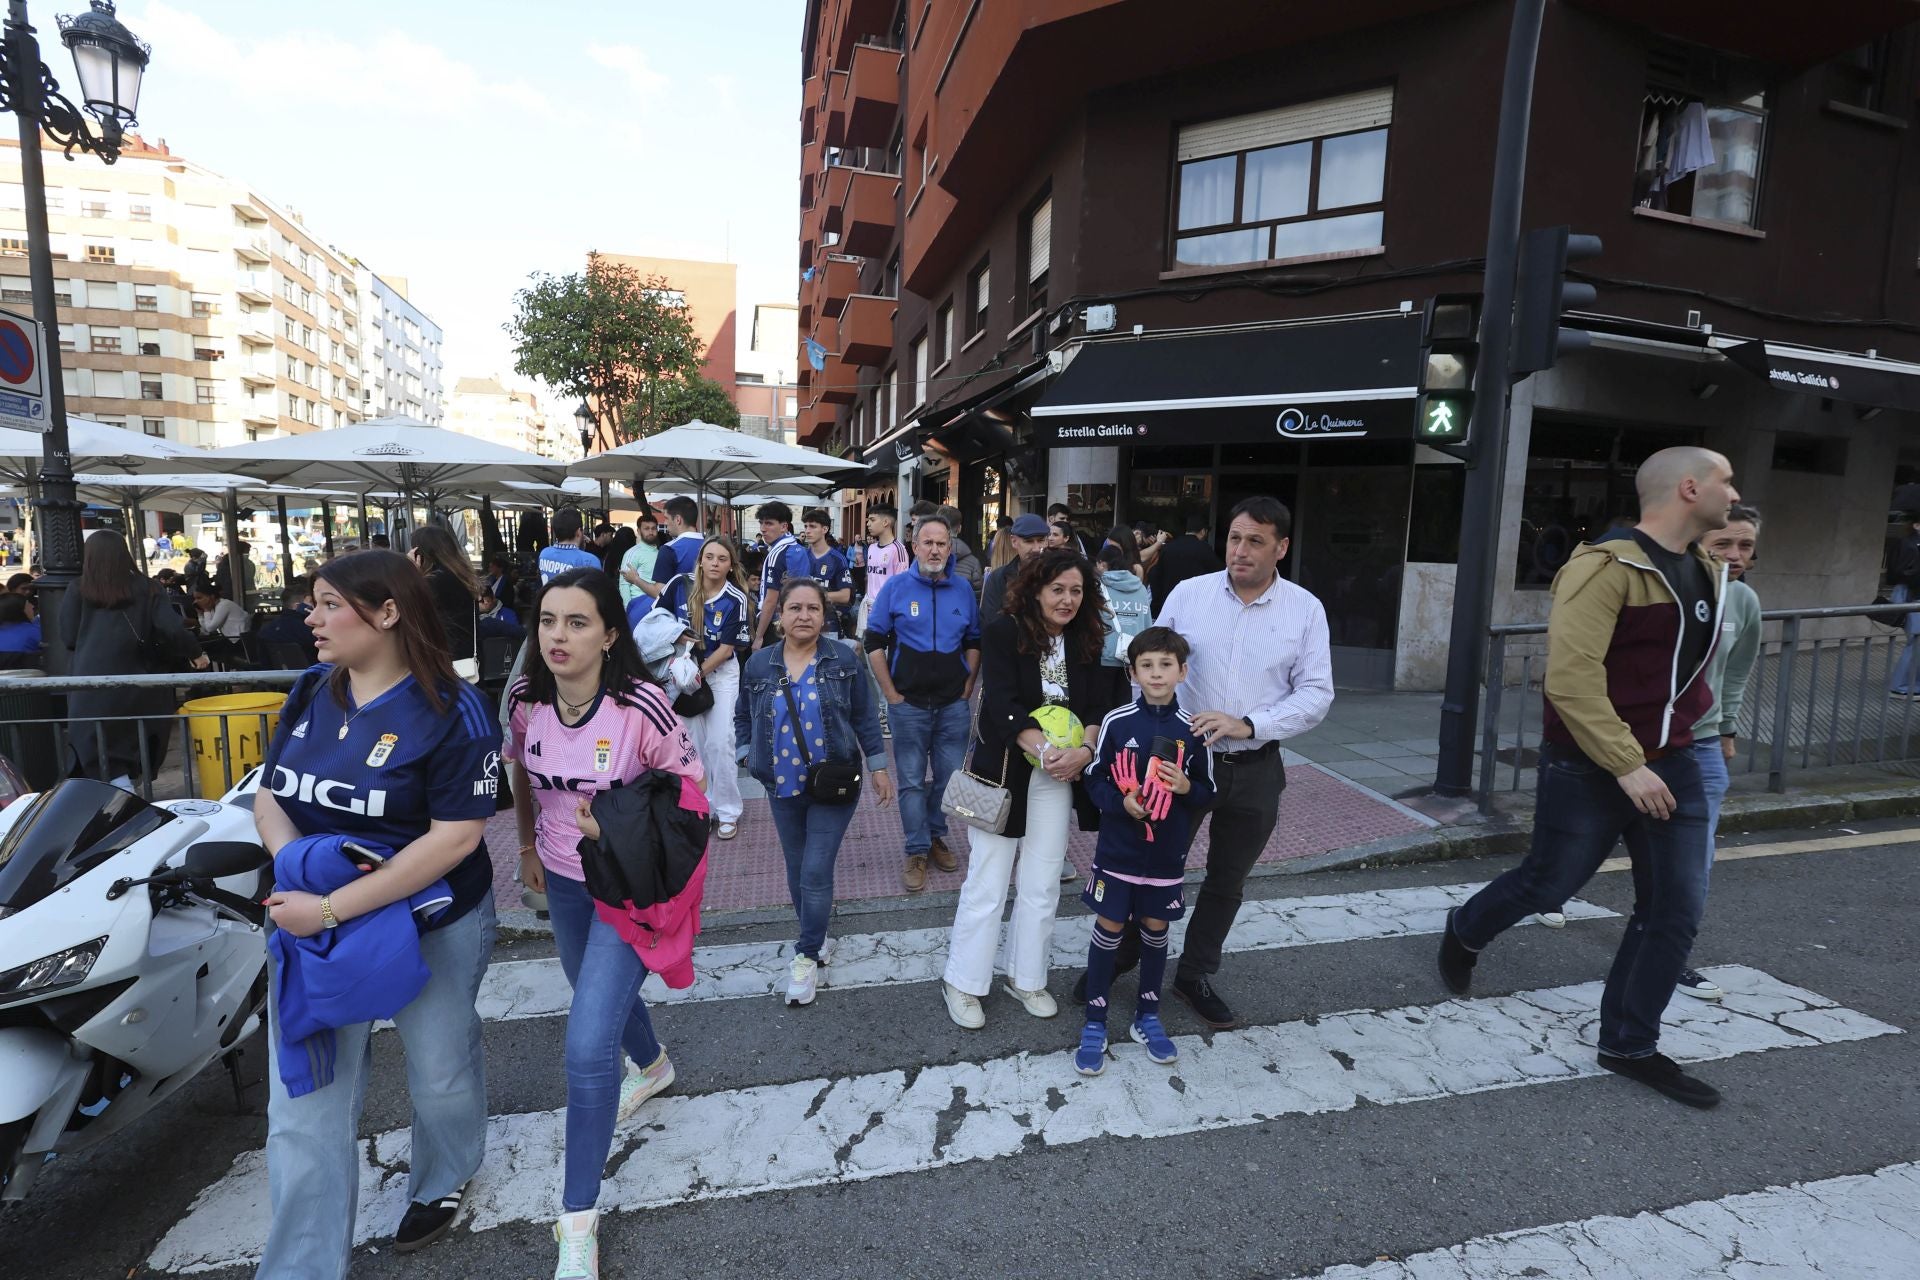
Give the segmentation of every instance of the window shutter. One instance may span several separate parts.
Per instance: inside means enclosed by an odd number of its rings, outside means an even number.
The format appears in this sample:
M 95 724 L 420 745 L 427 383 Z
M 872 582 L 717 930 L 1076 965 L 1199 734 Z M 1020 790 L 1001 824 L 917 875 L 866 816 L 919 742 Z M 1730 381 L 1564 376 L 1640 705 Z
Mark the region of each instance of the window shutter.
M 1280 145 L 1312 138 L 1376 128 L 1391 124 L 1394 91 L 1388 87 L 1267 111 L 1185 126 L 1180 130 L 1177 157 L 1180 162 Z
M 1028 225 L 1028 282 L 1036 280 L 1048 271 L 1050 262 L 1051 228 L 1051 199 L 1049 195 L 1031 214 Z

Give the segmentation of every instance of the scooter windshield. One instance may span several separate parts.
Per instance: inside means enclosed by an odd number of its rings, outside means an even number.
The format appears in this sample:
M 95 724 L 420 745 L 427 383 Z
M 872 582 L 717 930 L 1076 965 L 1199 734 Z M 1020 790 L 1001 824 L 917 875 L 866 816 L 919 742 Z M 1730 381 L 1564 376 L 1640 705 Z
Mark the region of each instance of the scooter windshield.
M 42 793 L 0 842 L 0 917 L 26 909 L 175 818 L 173 814 L 113 785 L 90 779 L 69 777 Z M 149 869 L 141 867 L 135 874 L 146 874 Z

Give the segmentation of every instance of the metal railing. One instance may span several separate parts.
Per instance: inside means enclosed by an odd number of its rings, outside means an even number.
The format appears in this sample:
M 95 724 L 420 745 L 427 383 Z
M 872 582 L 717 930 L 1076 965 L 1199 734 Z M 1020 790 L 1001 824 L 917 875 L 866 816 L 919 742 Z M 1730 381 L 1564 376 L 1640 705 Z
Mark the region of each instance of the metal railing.
M 271 709 L 178 712 L 162 715 L 76 718 L 59 714 L 27 717 L 0 714 L 0 749 L 31 784 L 42 785 L 69 772 L 75 759 L 74 742 L 90 736 L 97 759 L 106 759 L 109 726 L 124 724 L 142 725 L 146 731 L 137 732 L 139 775 L 137 790 L 145 799 L 172 799 L 203 794 L 217 778 L 223 793 L 263 757 L 278 708 Z M 285 671 L 211 671 L 180 674 L 0 679 L 0 705 L 57 697 L 68 693 L 161 688 L 171 690 L 212 688 L 229 692 L 271 692 L 290 688 L 303 672 Z M 167 760 L 175 734 L 179 745 L 178 760 Z M 211 720 L 219 721 L 215 733 L 195 732 Z M 163 738 L 154 727 L 172 721 Z
M 1919 602 L 1764 611 L 1761 643 L 1738 720 L 1738 754 L 1728 765 L 1734 774 L 1766 772 L 1768 791 L 1785 792 L 1790 770 L 1874 763 L 1890 767 L 1920 759 L 1920 718 L 1915 699 L 1889 697 L 1890 677 L 1909 640 L 1904 630 L 1841 636 L 1806 636 L 1809 623 L 1830 619 L 1865 618 L 1900 622 L 1920 610 Z M 1540 743 L 1546 624 L 1501 624 L 1490 628 L 1476 795 L 1482 811 L 1490 810 L 1495 793 L 1530 787 Z M 1543 643 L 1527 646 L 1524 637 L 1539 637 Z

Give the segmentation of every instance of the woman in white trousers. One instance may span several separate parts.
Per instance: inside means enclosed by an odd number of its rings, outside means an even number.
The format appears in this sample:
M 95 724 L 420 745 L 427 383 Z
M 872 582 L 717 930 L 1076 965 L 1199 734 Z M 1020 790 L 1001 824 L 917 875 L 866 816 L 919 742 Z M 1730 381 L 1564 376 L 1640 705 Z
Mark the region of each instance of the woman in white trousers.
M 1070 816 L 1077 810 L 1089 830 L 1095 820 L 1077 780 L 1092 759 L 1098 724 L 1123 696 L 1119 668 L 1102 667 L 1102 600 L 1096 575 L 1076 549 L 1049 549 L 1025 564 L 1008 588 L 1004 614 L 984 625 L 981 643 L 981 708 L 968 771 L 977 777 L 1006 785 L 1010 794 L 1010 814 L 1001 834 L 971 831 L 969 869 L 957 905 L 942 990 L 949 1015 L 960 1027 L 979 1028 L 986 1020 L 981 998 L 989 995 L 1001 934 L 1000 917 L 1011 880 L 1018 874 L 1006 948 L 1007 991 L 1034 1017 L 1052 1017 L 1058 1006 L 1045 988 Z M 1035 715 L 1045 707 L 1067 707 L 1086 728 L 1086 746 L 1051 744 Z
M 751 644 L 751 614 L 735 550 L 728 539 L 709 535 L 702 544 L 693 571 L 675 576 L 652 601 L 652 608 L 672 611 L 698 639 L 701 677 L 715 695 L 713 707 L 684 721 L 701 757 L 707 780 L 707 795 L 720 840 L 734 839 L 743 808 L 735 752 L 735 714 L 740 688 L 736 653 Z

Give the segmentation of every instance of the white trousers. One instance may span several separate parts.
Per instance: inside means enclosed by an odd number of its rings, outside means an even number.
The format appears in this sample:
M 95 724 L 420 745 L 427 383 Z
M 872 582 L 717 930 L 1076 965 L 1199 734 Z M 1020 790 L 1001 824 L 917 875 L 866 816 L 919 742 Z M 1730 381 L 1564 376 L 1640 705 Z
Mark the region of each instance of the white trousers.
M 714 694 L 714 706 L 708 711 L 687 721 L 686 726 L 700 755 L 707 781 L 706 793 L 712 813 L 719 822 L 738 822 L 743 806 L 739 783 L 739 767 L 735 754 L 735 709 L 740 690 L 738 663 L 728 660 L 707 676 Z
M 970 864 L 959 896 L 944 978 L 958 990 L 977 996 L 989 995 L 1001 934 L 1001 914 L 1011 878 L 1014 882 L 1014 907 L 1007 927 L 1005 969 L 1016 987 L 1033 991 L 1046 986 L 1072 807 L 1072 788 L 1035 768 L 1028 784 L 1025 835 L 1017 839 L 973 830 L 969 831 Z

